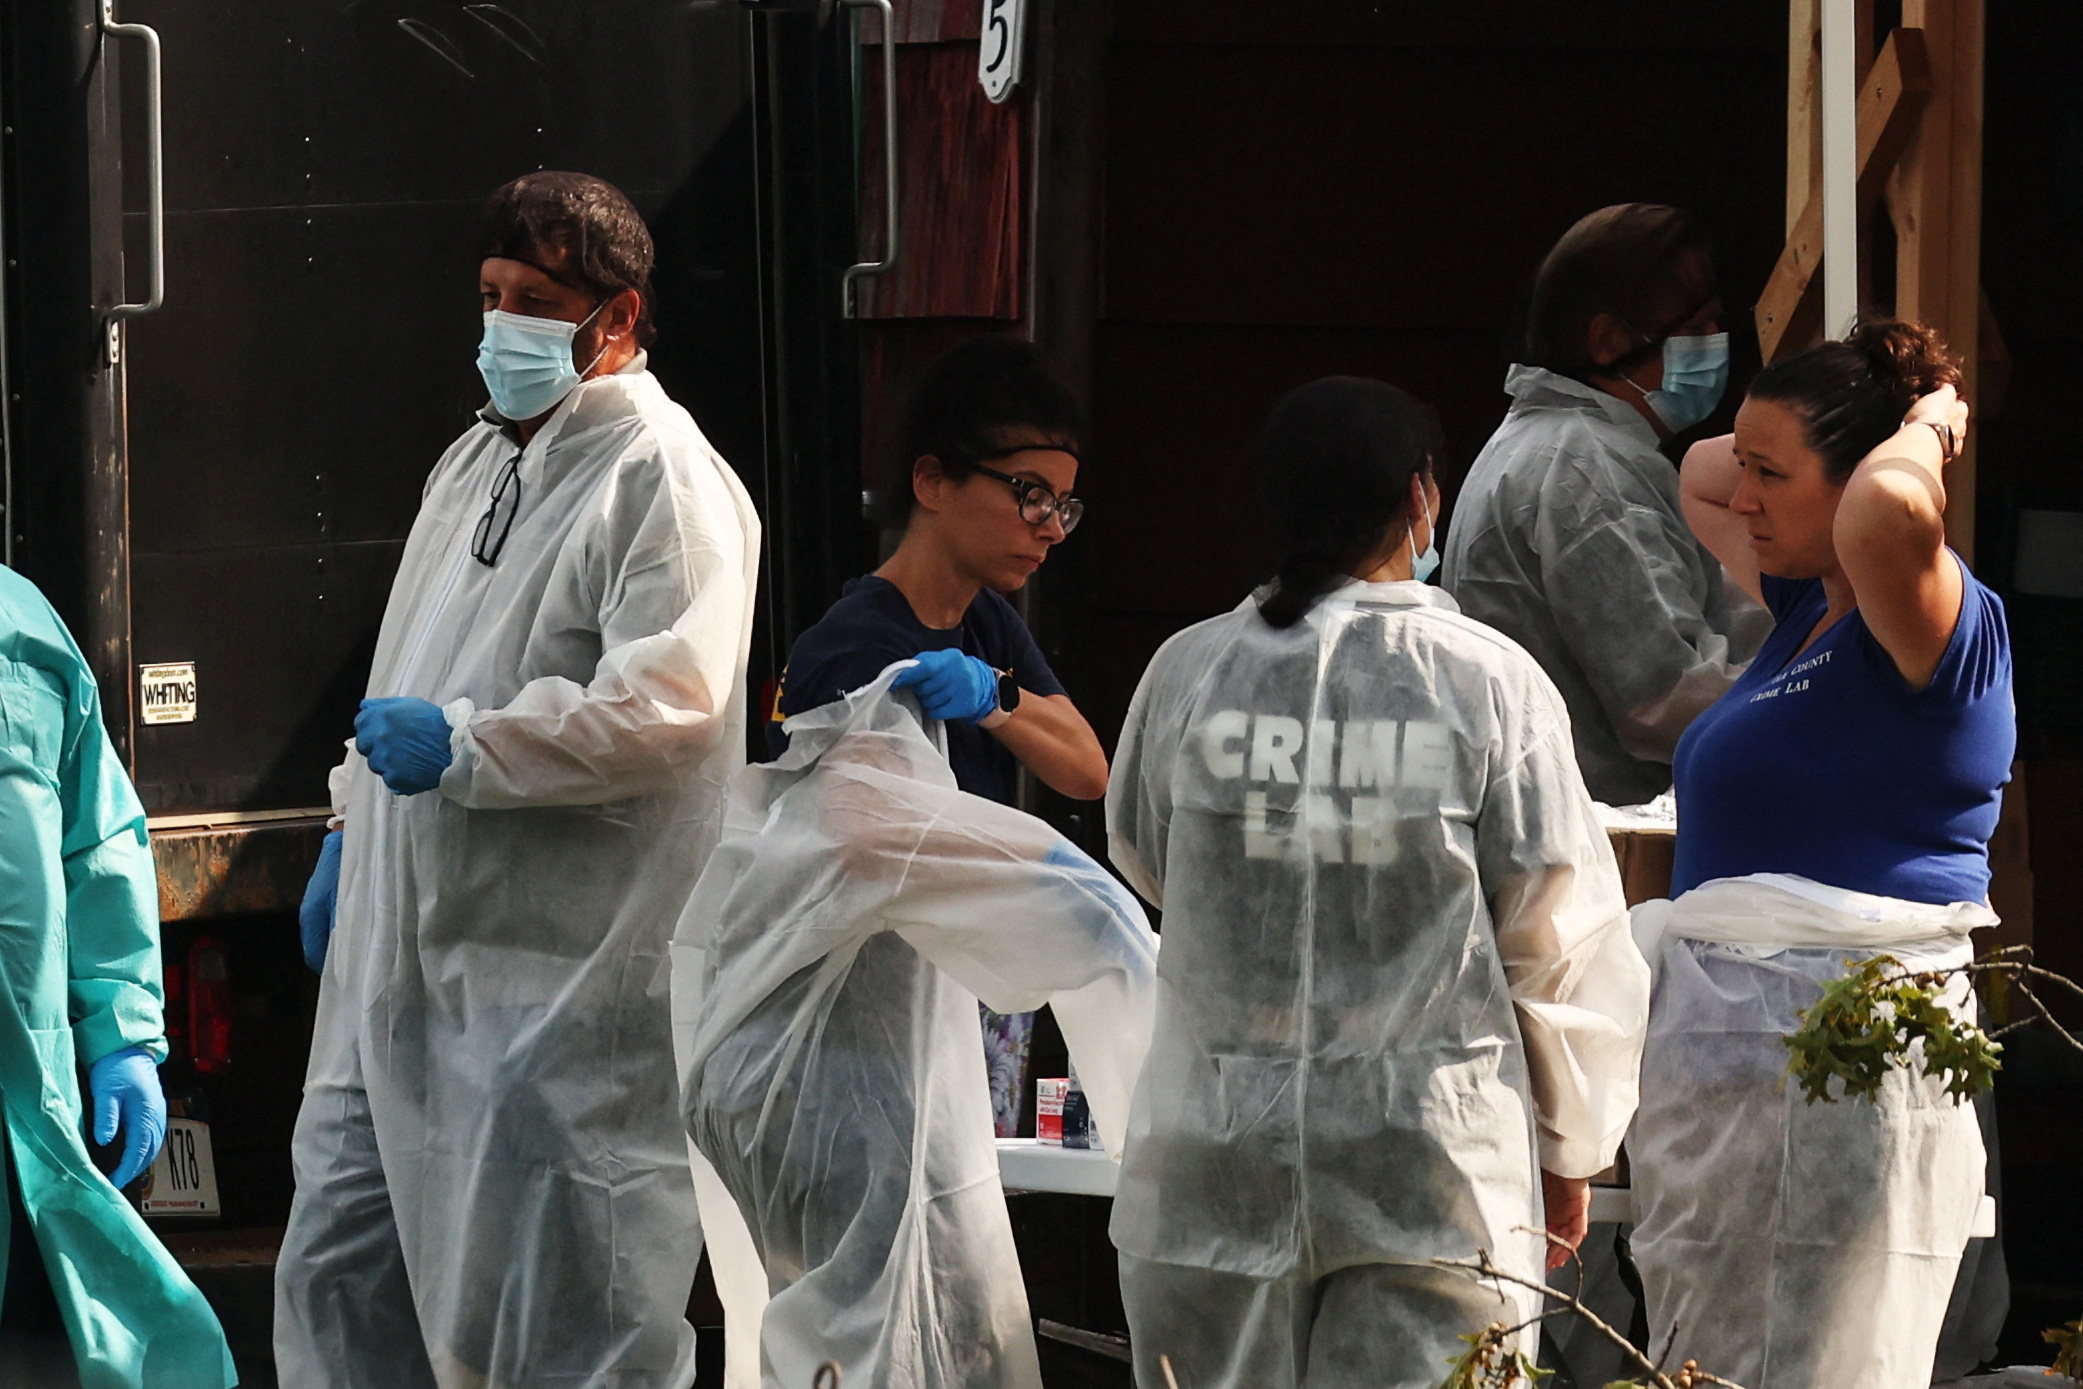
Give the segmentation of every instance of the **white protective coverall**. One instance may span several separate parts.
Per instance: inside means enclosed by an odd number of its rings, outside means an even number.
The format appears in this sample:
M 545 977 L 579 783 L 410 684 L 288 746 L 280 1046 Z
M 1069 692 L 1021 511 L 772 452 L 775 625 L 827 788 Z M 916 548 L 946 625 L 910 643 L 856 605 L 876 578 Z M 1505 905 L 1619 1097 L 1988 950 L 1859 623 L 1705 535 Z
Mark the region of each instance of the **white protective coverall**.
M 1515 364 L 1505 380 L 1513 405 L 1471 468 L 1454 507 L 1441 580 L 1467 615 L 1498 629 L 1525 648 L 1554 681 L 1566 702 L 1585 783 L 1597 800 L 1614 805 L 1642 804 L 1669 788 L 1676 743 L 1692 720 L 1732 684 L 1771 627 L 1768 614 L 1727 584 L 1721 565 L 1694 536 L 1680 510 L 1677 468 L 1659 452 L 1656 432 L 1632 405 L 1552 371 Z M 1738 622 L 1732 602 L 1755 621 Z
M 1631 939 L 1614 855 L 1571 756 L 1568 721 L 1554 687 L 1519 647 L 1460 614 L 1442 590 L 1399 582 L 1344 586 L 1286 631 L 1269 627 L 1251 602 L 1172 637 L 1155 656 L 1130 706 L 1107 799 L 1112 857 L 1138 891 L 1165 910 L 1155 1042 L 1136 1100 L 1112 1222 L 1140 1384 L 1161 1386 L 1160 1353 L 1192 1389 L 1437 1385 L 1462 1333 L 1534 1313 L 1537 1294 L 1495 1290 L 1429 1264 L 1488 1251 L 1507 1269 L 1539 1282 L 1546 1250 L 1538 1168 L 1585 1178 L 1610 1165 L 1632 1112 L 1650 977 Z
M 887 688 L 904 661 L 858 692 L 788 720 L 789 750 L 774 764 L 747 768 L 734 783 L 720 844 L 690 902 L 675 943 L 676 971 L 698 954 L 703 983 L 684 1087 L 688 1131 L 729 1187 L 752 1230 L 772 1288 L 762 1331 L 764 1384 L 784 1389 L 810 1385 L 821 1362 L 837 1361 L 849 1389 L 1040 1389 L 1025 1293 L 998 1171 L 987 1076 L 976 1033 L 977 1001 L 1005 1013 L 1052 1005 L 1109 1153 L 1120 1153 L 1131 1093 L 1150 1039 L 1157 943 L 1136 901 L 1102 868 L 1038 819 L 961 791 L 914 709 Z
M 420 696 L 445 706 L 454 758 L 435 792 L 398 797 L 354 753 L 334 775 L 335 808 L 345 821 L 337 920 L 324 970 L 311 1058 L 292 1150 L 298 1186 L 277 1274 L 276 1354 L 285 1385 L 401 1389 L 423 1386 L 684 1386 L 693 1379 L 692 1334 L 683 1315 L 701 1244 L 677 1100 L 667 968 L 670 933 L 713 843 L 728 776 L 743 764 L 745 671 L 760 526 L 744 488 L 685 411 L 666 396 L 639 356 L 628 368 L 575 388 L 527 445 L 489 420 L 466 431 L 431 473 L 382 625 L 369 686 L 371 696 Z M 473 534 L 502 470 L 518 451 L 520 495 L 509 538 L 491 566 L 472 557 Z
M 1828 982 L 1874 954 L 1888 953 L 1912 968 L 1954 966 L 1972 958 L 1969 930 L 1996 924 L 1994 913 L 1980 904 L 1927 905 L 1843 890 L 1788 875 L 1762 874 L 1707 882 L 1676 899 L 1636 907 L 1635 934 L 1658 964 L 1638 1114 L 1628 1142 L 1637 1222 L 1631 1243 L 1643 1284 L 1652 1344 L 1674 1346 L 1670 1364 L 1695 1358 L 1704 1369 L 1755 1389 L 1917 1389 L 1933 1379 L 1934 1352 L 1984 1185 L 1985 1156 L 1974 1106 L 1948 1097 L 1938 1079 L 1892 1070 L 1877 1100 L 1808 1104 L 1788 1071 L 1785 1041 Z M 1964 977 L 1948 991 L 1955 1011 L 1974 1006 Z

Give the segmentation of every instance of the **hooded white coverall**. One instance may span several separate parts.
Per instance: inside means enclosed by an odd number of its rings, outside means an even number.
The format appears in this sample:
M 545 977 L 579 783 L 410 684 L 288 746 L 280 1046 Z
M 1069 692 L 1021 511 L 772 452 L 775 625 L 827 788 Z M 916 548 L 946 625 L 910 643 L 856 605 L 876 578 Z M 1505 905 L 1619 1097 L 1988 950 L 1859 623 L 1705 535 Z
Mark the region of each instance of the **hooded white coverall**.
M 1112 1223 L 1140 1385 L 1161 1386 L 1160 1354 L 1192 1389 L 1436 1386 L 1463 1333 L 1532 1315 L 1538 1295 L 1488 1287 L 1429 1263 L 1488 1252 L 1505 1268 L 1539 1282 L 1546 1252 L 1539 1169 L 1585 1178 L 1609 1166 L 1633 1111 L 1650 980 L 1630 934 L 1614 855 L 1576 769 L 1561 699 L 1527 654 L 1423 584 L 1351 582 L 1286 631 L 1268 626 L 1252 602 L 1175 635 L 1155 656 L 1130 706 L 1107 799 L 1112 857 L 1135 887 L 1165 911 L 1155 1041 L 1136 1099 Z
M 760 528 L 746 491 L 685 411 L 667 397 L 640 357 L 622 371 L 576 387 L 527 445 L 492 419 L 467 430 L 430 475 L 381 628 L 368 692 L 443 704 L 454 758 L 435 792 L 395 796 L 356 754 L 333 774 L 344 836 L 336 928 L 324 969 L 311 1061 L 292 1148 L 298 1186 L 277 1274 L 276 1350 L 283 1384 L 363 1389 L 684 1386 L 693 1379 L 692 1334 L 683 1314 L 701 1243 L 677 1098 L 668 990 L 668 936 L 714 840 L 725 784 L 744 758 L 743 689 Z M 473 557 L 473 537 L 501 471 L 519 453 L 519 495 L 510 533 L 492 565 Z
M 1670 788 L 1675 745 L 1691 721 L 1733 683 L 1771 626 L 1755 602 L 1729 588 L 1720 564 L 1693 535 L 1680 510 L 1677 468 L 1659 452 L 1655 429 L 1626 402 L 1549 370 L 1515 364 L 1505 378 L 1511 409 L 1472 466 L 1454 507 L 1441 580 L 1466 614 L 1518 641 L 1553 680 L 1567 707 L 1583 779 L 1595 799 L 1615 806 L 1644 803 Z
M 789 750 L 775 763 L 746 769 L 733 785 L 721 843 L 703 874 L 675 940 L 676 971 L 700 971 L 685 1083 L 687 1129 L 745 1213 L 771 1288 L 761 1336 L 763 1382 L 774 1389 L 804 1389 L 827 1359 L 839 1363 L 848 1389 L 1039 1389 L 1040 1379 L 1024 1287 L 998 1171 L 988 1080 L 976 1033 L 977 1000 L 1002 1013 L 1053 1007 L 1109 1153 L 1120 1153 L 1131 1093 L 1150 1040 L 1157 944 L 1135 899 L 1104 870 L 1040 820 L 957 789 L 953 773 L 907 700 L 887 688 L 902 662 L 853 695 L 789 719 Z

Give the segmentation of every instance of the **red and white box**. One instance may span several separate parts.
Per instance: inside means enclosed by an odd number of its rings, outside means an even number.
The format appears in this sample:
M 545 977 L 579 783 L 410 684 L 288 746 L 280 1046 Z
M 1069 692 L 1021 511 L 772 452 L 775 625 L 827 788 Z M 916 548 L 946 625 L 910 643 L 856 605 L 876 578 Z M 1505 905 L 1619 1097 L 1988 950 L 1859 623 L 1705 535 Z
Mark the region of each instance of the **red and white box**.
M 1063 1146 L 1063 1122 L 1065 1106 L 1072 1084 L 1069 1078 L 1043 1078 L 1037 1080 L 1036 1135 L 1038 1142 L 1045 1145 Z

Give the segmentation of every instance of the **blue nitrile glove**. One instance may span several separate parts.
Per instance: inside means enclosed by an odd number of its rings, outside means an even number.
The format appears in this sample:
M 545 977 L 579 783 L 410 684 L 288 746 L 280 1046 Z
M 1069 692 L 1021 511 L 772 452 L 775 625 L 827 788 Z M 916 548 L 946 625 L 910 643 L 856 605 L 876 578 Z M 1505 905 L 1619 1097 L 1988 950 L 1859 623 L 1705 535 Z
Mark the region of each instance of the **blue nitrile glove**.
M 325 836 L 318 861 L 303 897 L 299 912 L 299 926 L 303 952 L 307 965 L 316 973 L 322 973 L 330 938 L 335 922 L 344 831 L 335 829 Z
M 126 1187 L 151 1165 L 163 1145 L 167 1123 L 167 1109 L 155 1062 L 142 1047 L 130 1047 L 104 1056 L 89 1068 L 89 1085 L 94 1107 L 94 1142 L 106 1146 L 115 1140 L 120 1126 L 128 1134 L 121 1162 L 109 1180 L 118 1189 Z
M 951 648 L 921 652 L 914 658 L 917 664 L 900 672 L 892 682 L 892 688 L 916 687 L 924 714 L 943 721 L 973 721 L 991 714 L 998 706 L 997 693 L 998 673 L 982 660 Z
M 355 721 L 356 747 L 395 795 L 412 795 L 435 789 L 451 761 L 450 727 L 439 705 L 414 697 L 363 699 Z

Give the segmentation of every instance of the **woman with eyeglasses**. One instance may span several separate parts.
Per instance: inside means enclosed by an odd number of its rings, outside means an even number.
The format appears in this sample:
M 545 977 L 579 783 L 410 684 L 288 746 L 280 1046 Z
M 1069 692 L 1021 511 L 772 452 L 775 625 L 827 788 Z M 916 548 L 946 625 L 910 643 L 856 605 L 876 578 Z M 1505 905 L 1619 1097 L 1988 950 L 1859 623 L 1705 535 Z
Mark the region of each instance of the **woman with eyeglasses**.
M 777 753 L 787 745 L 782 721 L 866 687 L 895 661 L 916 660 L 893 684 L 914 691 L 925 714 L 941 721 L 949 763 L 961 790 L 1007 806 L 1015 802 L 1019 767 L 1070 799 L 1097 800 L 1107 791 L 1108 763 L 1094 732 L 1057 679 L 1029 629 L 1005 595 L 1018 591 L 1080 520 L 1083 506 L 1072 494 L 1079 465 L 1080 412 L 1072 395 L 1032 343 L 993 334 L 968 341 L 934 361 L 909 398 L 899 463 L 883 495 L 883 520 L 902 537 L 885 564 L 848 584 L 827 615 L 797 639 L 773 709 L 769 739 Z M 984 1025 L 995 1127 L 1002 1137 L 1017 1133 L 1032 1019 L 985 1014 Z
M 1108 767 L 1096 735 L 1059 683 L 1025 623 L 1004 595 L 1018 591 L 1080 520 L 1083 505 L 1071 495 L 1078 469 L 1079 411 L 1070 393 L 1034 346 L 995 334 L 961 344 L 934 363 L 914 392 L 907 413 L 901 466 L 885 499 L 886 515 L 903 538 L 879 569 L 848 584 L 838 602 L 794 645 L 772 716 L 771 741 L 782 747 L 781 721 L 867 685 L 893 661 L 917 660 L 895 683 L 915 689 L 926 715 L 944 721 L 950 763 L 962 790 L 1005 804 L 1013 803 L 1019 766 L 1070 799 L 1097 800 L 1106 792 Z

